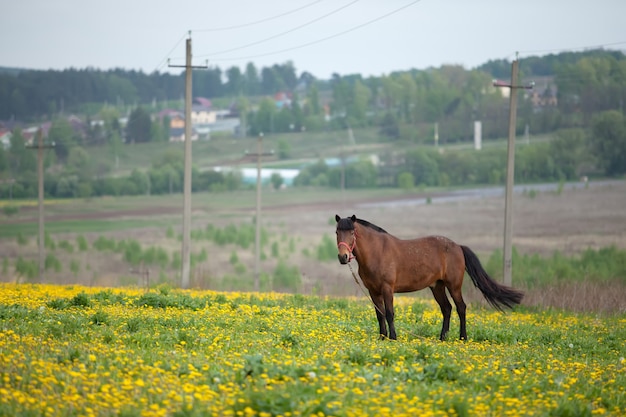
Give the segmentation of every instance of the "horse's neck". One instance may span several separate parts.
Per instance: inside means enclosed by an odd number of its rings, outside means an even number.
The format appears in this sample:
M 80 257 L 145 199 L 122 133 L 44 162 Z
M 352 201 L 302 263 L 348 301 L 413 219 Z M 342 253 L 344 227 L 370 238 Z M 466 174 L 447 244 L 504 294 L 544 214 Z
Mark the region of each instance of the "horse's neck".
M 365 226 L 359 225 L 355 226 L 356 238 L 356 244 L 354 254 L 357 260 L 360 264 L 367 263 L 368 259 L 375 254 L 373 253 L 376 249 L 379 236 L 373 236 L 379 233 Z

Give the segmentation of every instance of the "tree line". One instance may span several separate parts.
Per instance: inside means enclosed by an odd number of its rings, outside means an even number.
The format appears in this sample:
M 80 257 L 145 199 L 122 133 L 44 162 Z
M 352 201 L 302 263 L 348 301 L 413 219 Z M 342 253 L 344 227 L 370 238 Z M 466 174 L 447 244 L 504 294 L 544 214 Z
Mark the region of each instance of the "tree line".
M 393 164 L 389 161 L 398 155 L 380 155 L 383 164 L 376 165 L 367 159 L 349 161 L 341 166 L 330 166 L 321 160 L 304 168 L 294 180 L 294 186 L 369 188 L 380 186 L 410 188 L 428 186 L 456 186 L 463 185 L 502 184 L 506 177 L 506 149 L 502 147 L 489 147 L 480 151 L 420 146 L 406 152 Z M 529 183 L 578 180 L 582 176 L 622 177 L 626 172 L 626 116 L 612 109 L 595 115 L 590 129 L 576 128 L 559 130 L 550 141 L 533 142 L 519 147 L 516 153 L 515 178 L 518 183 Z M 182 150 L 170 150 L 155 159 L 146 170 L 134 169 L 126 176 L 109 175 L 111 167 L 94 163 L 83 146 L 69 146 L 64 165 L 56 164 L 55 152 L 46 153 L 46 177 L 44 189 L 46 197 L 61 198 L 181 193 L 183 188 L 184 163 Z M 0 150 L 0 172 L 18 172 L 14 182 L 0 184 L 0 199 L 37 198 L 36 152 L 25 148 L 22 135 L 18 131 L 13 135 L 11 151 Z M 192 192 L 231 191 L 245 187 L 239 172 L 200 171 L 195 165 L 192 170 Z M 283 183 L 276 173 L 271 182 L 276 189 Z M 115 153 L 115 148 L 99 147 L 100 151 Z
M 292 62 L 257 71 L 251 63 L 244 72 L 232 68 L 226 71 L 225 82 L 219 69 L 194 73 L 194 95 L 209 97 L 231 96 L 239 113 L 243 135 L 300 131 L 341 130 L 348 127 L 373 129 L 381 142 L 403 141 L 431 145 L 436 128 L 440 145 L 473 140 L 472 121 L 482 120 L 484 140 L 506 137 L 508 130 L 508 101 L 492 83 L 493 75 L 506 75 L 507 61 L 491 61 L 471 71 L 455 66 L 396 72 L 383 76 L 365 78 L 357 74 L 342 76 L 335 74 L 329 81 L 317 80 L 305 72 L 298 77 Z M 37 109 L 50 115 L 57 111 L 55 103 L 44 109 L 34 103 L 41 94 L 56 101 L 80 103 L 112 96 L 123 91 L 141 104 L 133 108 L 126 126 L 120 124 L 120 107 L 103 102 L 97 114 L 100 123 L 91 125 L 87 116 L 84 131 L 75 132 L 64 117 L 53 117 L 48 139 L 57 145 L 47 161 L 47 195 L 58 197 L 178 192 L 182 176 L 181 163 L 155 161 L 148 172 L 136 171 L 128 178 L 111 178 L 111 165 L 93 164 L 89 159 L 88 146 L 101 146 L 115 158 L 130 143 L 165 141 L 168 137 L 168 120 L 153 118 L 149 97 L 175 95 L 183 92 L 181 75 L 120 71 L 73 70 L 63 71 L 22 71 L 0 73 L 0 105 L 3 109 L 24 104 L 29 116 L 37 118 Z M 519 136 L 527 129 L 533 134 L 550 133 L 556 138 L 548 144 L 527 147 L 518 154 L 516 179 L 522 181 L 572 180 L 581 175 L 621 176 L 626 172 L 626 130 L 624 112 L 626 96 L 626 55 L 602 50 L 524 59 L 520 63 L 521 79 L 531 79 L 535 76 L 549 76 L 548 88 L 539 94 L 556 94 L 554 105 L 536 106 L 528 96 L 519 95 L 517 132 Z M 344 186 L 446 185 L 500 183 L 504 177 L 504 157 L 493 149 L 476 153 L 413 151 L 378 168 L 366 160 L 346 167 Z M 24 148 L 25 140 L 19 129 L 15 129 L 9 149 L 0 149 L 0 178 L 14 178 L 17 183 L 0 187 L 1 197 L 36 197 L 36 174 L 35 153 Z M 327 167 L 317 164 L 304 170 L 296 184 L 340 186 L 342 176 L 337 167 Z M 220 173 L 194 173 L 195 190 L 237 188 L 238 178 Z M 272 96 L 279 91 L 290 91 L 289 102 L 279 107 Z
M 155 72 L 148 74 L 141 71 L 117 69 L 105 71 L 93 68 L 79 69 L 72 68 L 60 71 L 54 70 L 25 70 L 0 68 L 0 120 L 36 121 L 43 117 L 52 118 L 60 112 L 84 114 L 89 105 L 95 104 L 98 108 L 105 104 L 116 106 L 134 106 L 156 102 L 164 102 L 180 99 L 184 91 L 184 73 L 176 74 Z M 248 63 L 243 73 L 238 67 L 232 67 L 224 71 L 217 67 L 193 71 L 193 95 L 205 97 L 229 97 L 267 95 L 272 95 L 278 91 L 292 91 L 300 81 L 312 79 L 311 75 L 305 72 L 298 77 L 293 63 L 288 62 L 258 69 L 253 63 Z

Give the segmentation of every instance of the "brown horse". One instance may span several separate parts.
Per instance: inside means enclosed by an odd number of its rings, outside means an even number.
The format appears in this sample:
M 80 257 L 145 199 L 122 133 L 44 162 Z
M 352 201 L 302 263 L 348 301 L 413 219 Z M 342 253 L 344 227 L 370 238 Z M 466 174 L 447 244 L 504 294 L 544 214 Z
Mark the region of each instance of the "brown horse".
M 443 236 L 431 236 L 409 240 L 402 240 L 389 234 L 383 229 L 363 219 L 357 219 L 355 215 L 346 219 L 336 215 L 338 255 L 341 264 L 348 264 L 352 259 L 356 259 L 359 266 L 358 273 L 364 285 L 368 290 L 375 307 L 381 338 L 397 339 L 394 321 L 394 309 L 393 305 L 394 293 L 412 292 L 429 287 L 443 314 L 443 325 L 439 339 L 444 340 L 449 330 L 452 307 L 446 293 L 446 287 L 455 304 L 460 321 L 460 339 L 466 340 L 466 307 L 461 291 L 465 270 L 490 304 L 501 312 L 503 307 L 511 308 L 522 301 L 523 293 L 498 283 L 489 277 L 475 254 L 468 247 L 460 245 Z M 385 319 L 389 327 L 388 334 Z

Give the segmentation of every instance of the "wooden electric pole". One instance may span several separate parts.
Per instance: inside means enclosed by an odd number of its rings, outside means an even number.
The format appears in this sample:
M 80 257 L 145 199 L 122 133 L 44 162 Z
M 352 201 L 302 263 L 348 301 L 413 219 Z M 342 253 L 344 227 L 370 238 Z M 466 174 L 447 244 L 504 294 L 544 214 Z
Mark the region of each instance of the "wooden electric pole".
M 45 268 L 45 235 L 44 212 L 44 180 L 43 157 L 43 148 L 54 148 L 54 143 L 46 145 L 43 144 L 43 133 L 40 128 L 37 132 L 37 145 L 32 145 L 28 148 L 37 149 L 38 153 L 38 206 L 39 228 L 38 247 L 39 267 L 38 282 L 42 284 Z
M 254 289 L 257 293 L 260 289 L 260 265 L 261 241 L 260 237 L 261 233 L 261 191 L 262 187 L 261 174 L 261 158 L 264 156 L 270 156 L 274 154 L 274 151 L 266 152 L 262 152 L 262 145 L 263 133 L 261 132 L 258 137 L 257 144 L 257 153 L 251 153 L 247 152 L 246 155 L 252 157 L 256 157 L 257 167 L 256 196 L 256 215 L 255 224 L 256 228 L 255 235 L 255 259 L 254 282 Z
M 510 92 L 509 121 L 509 125 L 507 155 L 507 174 L 505 196 L 504 248 L 503 253 L 503 281 L 505 285 L 512 285 L 512 279 L 512 205 L 514 182 L 514 169 L 516 122 L 517 98 L 517 90 L 521 88 L 526 89 L 532 89 L 533 84 L 524 86 L 516 85 L 518 74 L 518 61 L 516 58 L 512 64 L 511 79 L 510 84 L 494 80 L 493 85 L 497 87 L 502 87 L 509 88 Z
M 185 134 L 184 149 L 184 177 L 183 200 L 183 232 L 181 254 L 181 287 L 187 289 L 190 284 L 190 238 L 191 216 L 191 185 L 192 145 L 191 141 L 192 127 L 191 115 L 192 99 L 192 70 L 195 68 L 207 68 L 207 65 L 203 66 L 192 66 L 192 58 L 191 33 L 186 41 L 186 62 L 185 66 L 169 65 L 171 67 L 185 67 L 185 126 L 184 130 Z

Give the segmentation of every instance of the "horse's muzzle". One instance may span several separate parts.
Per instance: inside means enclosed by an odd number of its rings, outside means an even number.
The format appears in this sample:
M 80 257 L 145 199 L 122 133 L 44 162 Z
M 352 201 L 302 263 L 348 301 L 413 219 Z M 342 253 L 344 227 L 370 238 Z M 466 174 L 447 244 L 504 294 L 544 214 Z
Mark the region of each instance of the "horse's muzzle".
M 348 264 L 349 262 L 349 254 L 338 254 L 338 258 L 340 263 L 343 264 Z

